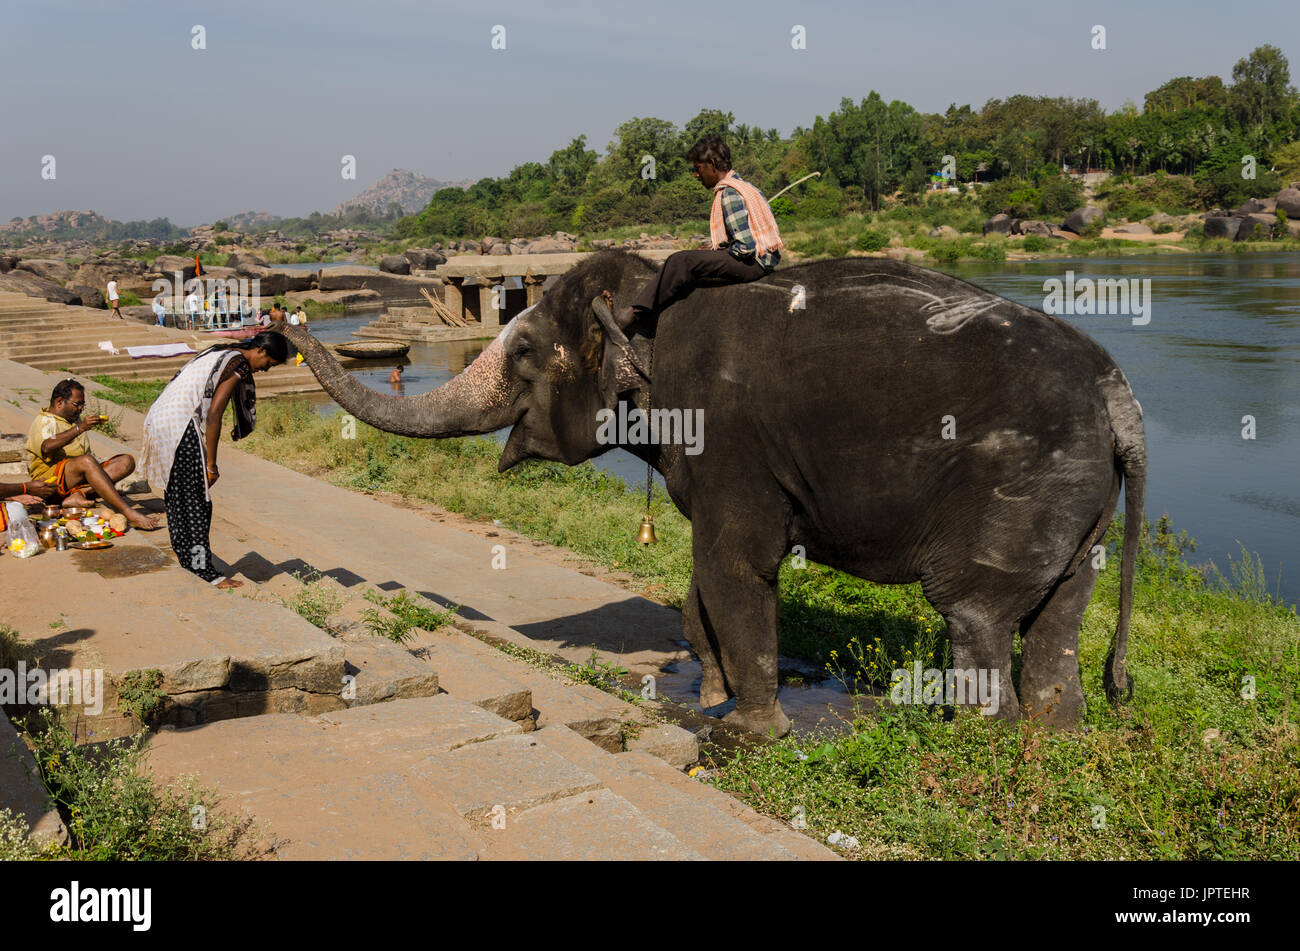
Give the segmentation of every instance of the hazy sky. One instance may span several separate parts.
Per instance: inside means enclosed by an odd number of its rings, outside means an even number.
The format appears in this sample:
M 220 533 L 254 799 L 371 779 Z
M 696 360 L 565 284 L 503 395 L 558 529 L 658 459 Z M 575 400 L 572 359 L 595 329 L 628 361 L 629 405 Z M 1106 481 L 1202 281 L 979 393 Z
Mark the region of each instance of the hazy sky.
M 1233 64 L 1263 42 L 1280 46 L 1300 78 L 1300 31 L 1294 0 L 1225 3 L 1220 0 L 947 2 L 757 2 L 712 4 L 659 0 L 636 3 L 469 2 L 212 0 L 4 0 L 0 20 L 0 220 L 73 207 L 124 220 L 166 216 L 187 227 L 246 209 L 291 216 L 332 209 L 395 167 L 450 181 L 505 173 L 517 163 L 545 158 L 581 133 L 602 153 L 618 122 L 651 115 L 682 125 L 702 108 L 729 109 L 740 122 L 788 132 L 874 90 L 927 112 L 1019 93 L 1096 98 L 1110 110 L 1178 75 L 1230 75 Z M 1091 49 L 1092 25 L 1106 26 L 1107 50 Z M 356 156 L 357 181 L 340 177 L 343 155 Z M 791 49 L 791 28 L 806 27 L 807 49 Z M 54 181 L 40 178 L 45 154 L 57 160 Z M 506 50 L 492 50 L 492 28 L 504 25 Z M 206 28 L 206 50 L 190 45 L 195 24 Z

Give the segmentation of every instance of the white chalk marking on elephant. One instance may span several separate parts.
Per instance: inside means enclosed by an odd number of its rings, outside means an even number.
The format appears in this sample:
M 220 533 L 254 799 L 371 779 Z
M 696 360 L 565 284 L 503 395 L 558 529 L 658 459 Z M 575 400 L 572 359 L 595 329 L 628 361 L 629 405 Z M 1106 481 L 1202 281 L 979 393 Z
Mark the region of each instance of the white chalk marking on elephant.
M 1023 434 L 1018 431 L 1009 429 L 993 430 L 972 444 L 972 448 L 978 448 L 997 453 L 1006 451 L 1014 447 L 1018 441 L 1034 438 Z
M 875 294 L 894 292 L 918 296 L 925 299 L 922 310 L 931 315 L 926 322 L 928 328 L 935 333 L 948 334 L 957 331 L 970 320 L 1001 303 L 998 297 L 963 294 L 944 297 L 918 287 L 908 287 L 896 280 L 867 287 L 853 289 L 860 293 Z M 863 279 L 874 277 L 885 277 L 885 275 L 862 275 Z
M 926 325 L 934 332 L 941 334 L 949 334 L 958 330 L 975 317 L 998 305 L 999 301 L 995 298 L 990 299 L 964 295 L 959 297 L 937 298 L 929 304 L 923 306 L 922 310 L 933 314 L 926 320 Z
M 994 488 L 994 496 L 1001 500 L 1011 502 L 1020 502 L 1031 501 L 1033 497 L 1028 495 L 1022 496 L 1010 496 L 1003 494 L 1000 486 Z

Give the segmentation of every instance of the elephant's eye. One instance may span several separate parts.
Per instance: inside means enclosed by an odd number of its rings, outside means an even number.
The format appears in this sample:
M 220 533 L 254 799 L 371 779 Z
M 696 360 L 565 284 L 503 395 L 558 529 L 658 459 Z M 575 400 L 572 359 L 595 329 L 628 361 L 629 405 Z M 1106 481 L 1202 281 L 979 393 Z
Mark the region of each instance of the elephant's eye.
M 531 346 L 525 342 L 519 342 L 514 348 L 512 352 L 512 358 L 515 360 L 522 360 L 529 356 L 532 352 Z

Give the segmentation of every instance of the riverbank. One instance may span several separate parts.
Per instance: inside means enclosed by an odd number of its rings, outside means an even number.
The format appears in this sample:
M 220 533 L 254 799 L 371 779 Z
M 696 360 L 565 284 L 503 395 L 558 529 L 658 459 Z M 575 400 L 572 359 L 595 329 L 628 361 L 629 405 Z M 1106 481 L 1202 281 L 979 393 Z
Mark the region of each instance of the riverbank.
M 872 695 L 888 685 L 893 670 L 920 659 L 924 666 L 947 666 L 947 633 L 915 586 L 880 586 L 814 565 L 782 568 L 781 653 L 818 663 L 862 695 L 860 709 L 833 730 L 808 733 L 714 764 L 714 780 L 760 811 L 788 821 L 798 813 L 820 837 L 839 830 L 864 842 L 860 857 L 959 858 L 1294 858 L 1300 854 L 1300 740 L 1293 714 L 1300 697 L 1300 621 L 1292 608 L 1274 604 L 1252 562 L 1242 559 L 1229 579 L 1186 563 L 1190 540 L 1160 522 L 1146 530 L 1136 586 L 1129 666 L 1138 687 L 1132 702 L 1115 709 L 1104 698 L 1100 677 L 1118 607 L 1119 525 L 1105 539 L 1111 556 L 1084 619 L 1079 654 L 1089 709 L 1083 734 L 1053 735 L 969 716 L 947 723 L 939 714 L 910 709 L 877 711 Z M 259 430 L 243 447 L 283 465 L 356 490 L 397 492 L 561 546 L 625 575 L 630 590 L 679 606 L 690 574 L 689 524 L 660 497 L 653 506 L 660 544 L 644 549 L 631 539 L 642 506 L 639 494 L 590 467 L 532 463 L 500 476 L 494 471 L 499 448 L 486 439 L 423 441 L 400 439 L 359 425 L 355 440 L 344 441 L 337 420 L 322 419 L 300 404 L 279 401 L 261 412 Z
M 1083 734 L 1049 734 L 966 715 L 948 723 L 937 710 L 881 707 L 874 698 L 888 685 L 895 667 L 947 665 L 944 624 L 913 586 L 879 586 L 815 565 L 782 567 L 782 652 L 806 659 L 804 671 L 783 670 L 784 690 L 812 669 L 844 680 L 860 699 L 856 707 L 816 729 L 739 754 L 705 749 L 706 777 L 764 814 L 789 823 L 798 816 L 821 841 L 836 831 L 856 837 L 858 858 L 1293 858 L 1300 853 L 1300 740 L 1294 720 L 1300 682 L 1300 622 L 1294 610 L 1271 602 L 1266 581 L 1244 557 L 1225 577 L 1188 563 L 1190 540 L 1162 522 L 1146 527 L 1137 575 L 1129 667 L 1138 687 L 1131 702 L 1113 708 L 1104 697 L 1100 675 L 1118 610 L 1119 524 L 1105 539 L 1110 554 L 1080 632 L 1080 658 L 1088 710 Z M 689 524 L 660 496 L 652 505 L 660 543 L 647 549 L 632 542 L 644 496 L 591 467 L 532 462 L 503 475 L 494 471 L 499 448 L 488 439 L 410 441 L 358 425 L 355 439 L 344 440 L 338 418 L 322 417 L 301 401 L 273 401 L 259 407 L 259 428 L 240 448 L 352 491 L 425 501 L 479 522 L 487 533 L 513 530 L 577 554 L 598 576 L 671 606 L 680 604 L 690 575 Z M 136 390 L 137 405 L 148 406 L 148 392 Z

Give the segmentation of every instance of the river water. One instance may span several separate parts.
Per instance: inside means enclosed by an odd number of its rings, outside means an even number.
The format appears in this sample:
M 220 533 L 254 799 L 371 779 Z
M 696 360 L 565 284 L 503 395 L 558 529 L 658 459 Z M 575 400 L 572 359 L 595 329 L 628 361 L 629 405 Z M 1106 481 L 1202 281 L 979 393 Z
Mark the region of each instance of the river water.
M 1150 321 L 1139 325 L 1129 315 L 1063 316 L 1104 345 L 1125 372 L 1144 411 L 1149 461 L 1146 514 L 1150 520 L 1167 513 L 1176 529 L 1186 531 L 1198 542 L 1191 562 L 1212 561 L 1228 576 L 1230 560 L 1240 559 L 1240 543 L 1261 558 L 1270 591 L 1293 604 L 1300 595 L 1300 341 L 1300 255 L 1277 254 L 1189 255 L 1060 259 L 990 265 L 965 263 L 943 269 L 1030 307 L 1044 307 L 1044 280 L 1065 277 L 1150 280 Z M 484 348 L 486 340 L 412 346 L 403 391 L 407 396 L 425 392 L 463 370 Z M 312 320 L 311 330 L 323 341 L 342 342 L 376 315 Z M 593 461 L 635 485 L 644 478 L 645 465 L 623 451 L 613 451 Z M 369 387 L 388 392 L 391 363 L 355 372 Z M 1244 416 L 1254 417 L 1255 439 L 1242 439 Z M 334 405 L 321 396 L 322 409 Z

